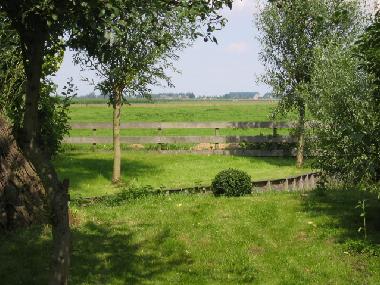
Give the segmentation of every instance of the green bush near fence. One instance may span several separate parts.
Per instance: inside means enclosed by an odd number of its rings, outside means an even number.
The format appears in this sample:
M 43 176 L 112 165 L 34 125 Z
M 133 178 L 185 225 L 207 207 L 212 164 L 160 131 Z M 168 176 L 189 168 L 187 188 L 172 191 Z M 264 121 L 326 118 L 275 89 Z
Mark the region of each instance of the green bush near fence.
M 251 193 L 252 187 L 251 178 L 246 172 L 236 169 L 229 168 L 231 169 L 224 170 L 218 173 L 215 177 L 212 183 L 212 190 L 215 195 L 236 196 L 242 196 Z

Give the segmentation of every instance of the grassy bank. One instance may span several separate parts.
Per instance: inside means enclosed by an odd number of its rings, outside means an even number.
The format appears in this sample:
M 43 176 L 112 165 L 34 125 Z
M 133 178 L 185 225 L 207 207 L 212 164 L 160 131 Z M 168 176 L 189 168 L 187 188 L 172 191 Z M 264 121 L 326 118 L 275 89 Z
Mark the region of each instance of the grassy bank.
M 163 154 L 140 151 L 124 151 L 122 154 L 122 177 L 125 182 L 142 186 L 149 185 L 155 188 L 161 187 L 166 188 L 190 187 L 199 185 L 210 184 L 215 175 L 221 170 L 229 168 L 237 168 L 248 172 L 254 180 L 278 178 L 300 174 L 311 170 L 307 167 L 300 169 L 295 168 L 294 158 L 261 158 L 214 155 L 209 156 L 192 154 Z M 113 157 L 113 153 L 87 152 L 82 153 L 68 153 L 60 155 L 54 162 L 61 177 L 70 179 L 70 190 L 72 196 L 85 196 L 83 197 L 113 194 L 119 190 L 111 185 Z

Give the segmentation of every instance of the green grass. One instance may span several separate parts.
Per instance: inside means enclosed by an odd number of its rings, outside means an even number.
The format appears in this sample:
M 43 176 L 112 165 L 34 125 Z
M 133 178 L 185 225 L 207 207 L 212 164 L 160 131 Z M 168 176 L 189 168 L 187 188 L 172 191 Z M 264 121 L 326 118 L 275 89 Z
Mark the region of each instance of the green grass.
M 210 101 L 186 101 L 180 102 L 176 102 L 149 104 L 140 104 L 124 105 L 122 112 L 122 122 L 187 122 L 226 121 L 270 121 L 270 114 L 274 109 L 277 104 L 276 102 L 258 102 Z M 71 122 L 112 122 L 112 107 L 105 105 L 72 105 L 70 109 Z M 161 135 L 169 136 L 182 136 L 191 135 L 206 136 L 215 134 L 215 129 L 163 129 Z M 273 133 L 272 129 L 221 129 L 218 135 L 227 136 L 244 135 L 248 136 L 257 135 L 270 135 Z M 100 129 L 95 132 L 91 130 L 82 130 L 76 129 L 70 131 L 70 136 L 112 136 L 112 129 Z M 158 130 L 152 129 L 129 129 L 120 131 L 122 136 L 154 136 L 160 134 Z M 278 135 L 289 135 L 289 129 L 278 129 Z M 290 114 L 285 120 L 289 120 L 294 119 L 294 114 Z
M 361 240 L 357 229 L 360 223 L 354 207 L 359 196 L 357 192 L 334 191 L 322 197 L 313 193 L 306 196 L 295 193 L 269 193 L 237 198 L 217 198 L 201 195 L 188 196 L 182 195 L 148 197 L 111 207 L 98 204 L 83 208 L 72 207 L 74 222 L 72 228 L 73 248 L 70 275 L 70 284 L 108 284 L 112 285 L 131 284 L 380 284 L 380 257 L 347 251 L 347 240 Z M 51 243 L 48 228 L 36 227 L 0 237 L 0 274 L 2 284 L 47 284 L 49 254 Z M 380 226 L 378 216 L 380 205 L 374 200 L 368 214 L 369 244 L 380 242 Z
M 263 102 L 221 102 L 211 101 L 209 102 L 186 102 L 151 104 L 139 104 L 125 105 L 122 110 L 121 122 L 192 122 L 221 121 L 268 121 L 270 112 L 276 107 L 277 103 Z M 112 108 L 105 105 L 90 105 L 86 107 L 81 105 L 72 105 L 70 109 L 71 122 L 112 122 Z
M 122 177 L 124 181 L 142 186 L 149 185 L 155 188 L 169 188 L 192 187 L 198 185 L 209 185 L 216 174 L 223 169 L 232 168 L 237 168 L 248 172 L 254 180 L 286 177 L 310 171 L 310 168 L 297 169 L 293 158 L 261 158 L 217 155 L 177 154 L 164 154 L 142 151 L 122 151 Z M 54 161 L 61 178 L 70 178 L 70 190 L 73 197 L 81 196 L 85 197 L 112 194 L 120 190 L 111 185 L 113 158 L 112 153 L 97 152 L 63 153 Z

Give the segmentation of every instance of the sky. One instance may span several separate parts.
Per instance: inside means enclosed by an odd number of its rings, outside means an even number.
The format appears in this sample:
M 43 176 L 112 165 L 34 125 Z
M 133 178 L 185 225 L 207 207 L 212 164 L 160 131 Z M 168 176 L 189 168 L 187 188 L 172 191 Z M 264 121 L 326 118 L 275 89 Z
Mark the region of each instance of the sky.
M 259 59 L 260 47 L 257 38 L 258 32 L 254 24 L 254 15 L 257 10 L 257 4 L 260 0 L 234 0 L 233 10 L 225 9 L 221 13 L 229 20 L 224 29 L 214 33 L 219 44 L 206 43 L 201 39 L 197 40 L 194 44 L 178 54 L 180 59 L 173 64 L 182 74 L 169 73 L 176 88 L 166 88 L 155 86 L 151 87 L 153 93 L 170 92 L 193 92 L 198 96 L 209 96 L 222 95 L 229 92 L 248 91 L 254 91 L 263 94 L 270 91 L 270 87 L 257 82 L 258 76 L 264 73 L 264 68 Z M 54 79 L 60 90 L 71 76 L 78 89 L 78 95 L 85 95 L 95 90 L 94 86 L 81 79 L 87 78 L 96 83 L 99 80 L 92 71 L 81 71 L 80 67 L 73 64 L 72 59 L 72 52 L 66 51 L 64 60 L 61 68 L 57 73 Z M 361 0 L 368 5 L 368 10 L 373 11 L 376 4 L 380 6 L 380 0 Z
M 151 86 L 153 93 L 168 92 L 194 92 L 196 96 L 208 95 L 206 96 L 222 95 L 229 92 L 240 91 L 257 91 L 263 94 L 270 90 L 268 86 L 257 84 L 256 79 L 258 74 L 263 73 L 264 69 L 258 59 L 259 49 L 259 45 L 256 37 L 257 31 L 254 25 L 254 13 L 256 6 L 256 0 L 235 0 L 231 11 L 227 8 L 221 12 L 228 19 L 228 23 L 223 30 L 215 32 L 218 44 L 208 42 L 206 43 L 201 39 L 197 40 L 192 46 L 187 48 L 178 54 L 180 59 L 173 64 L 182 74 L 168 73 L 172 78 L 175 88 Z M 81 67 L 73 65 L 72 58 L 72 52 L 66 51 L 63 63 L 54 80 L 60 91 L 69 78 L 72 77 L 74 83 L 78 89 L 78 95 L 86 95 L 94 90 L 94 86 L 82 80 L 86 77 L 95 82 L 99 81 L 94 72 L 88 71 L 81 71 Z

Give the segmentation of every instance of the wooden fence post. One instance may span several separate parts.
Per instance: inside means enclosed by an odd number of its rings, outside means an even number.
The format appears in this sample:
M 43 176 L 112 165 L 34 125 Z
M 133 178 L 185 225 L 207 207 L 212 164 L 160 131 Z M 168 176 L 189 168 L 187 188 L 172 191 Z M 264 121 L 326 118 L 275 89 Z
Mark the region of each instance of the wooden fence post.
M 311 189 L 314 189 L 315 187 L 315 179 L 314 174 L 311 174 L 310 177 L 310 183 Z
M 296 191 L 297 189 L 297 181 L 296 180 L 298 179 L 294 178 L 293 177 L 292 186 L 292 191 Z
M 272 127 L 273 134 L 272 132 L 273 137 L 276 137 L 278 135 L 278 131 L 276 126 L 274 122 L 273 125 L 273 129 Z
M 96 144 L 95 140 L 92 144 L 92 151 L 95 151 L 96 149 Z M 96 138 L 96 133 L 97 129 L 95 128 L 92 129 L 93 137 Z
M 306 190 L 310 190 L 309 176 L 310 175 L 306 174 L 305 178 L 304 182 L 305 180 L 305 186 Z
M 304 185 L 303 176 L 300 176 L 299 179 L 299 188 L 302 190 L 304 190 Z
M 162 128 L 160 127 L 156 130 L 158 130 L 159 138 L 160 136 L 160 140 L 161 142 L 162 132 Z M 162 143 L 160 142 L 158 143 L 159 149 L 160 152 L 162 149 Z
M 215 128 L 215 137 L 218 136 L 219 136 L 219 128 Z M 215 150 L 219 149 L 219 143 L 215 143 Z

